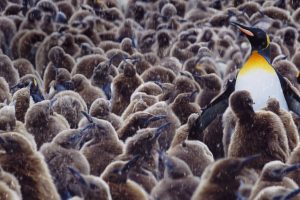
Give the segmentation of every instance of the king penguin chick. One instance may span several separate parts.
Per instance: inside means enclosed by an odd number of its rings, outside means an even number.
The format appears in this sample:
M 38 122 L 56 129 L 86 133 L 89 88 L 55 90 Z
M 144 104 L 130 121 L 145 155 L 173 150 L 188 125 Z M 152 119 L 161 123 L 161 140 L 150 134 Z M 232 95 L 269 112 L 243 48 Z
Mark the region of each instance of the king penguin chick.
M 213 155 L 205 144 L 199 141 L 193 141 L 187 140 L 183 142 L 182 143 L 170 148 L 167 152 L 169 156 L 174 156 L 182 160 L 188 165 L 192 172 L 195 176 L 201 177 L 202 174 L 205 168 L 209 165 L 214 162 L 214 160 Z
M 254 102 L 253 101 L 248 91 L 241 90 L 233 93 L 230 97 L 230 106 L 233 112 L 237 118 L 236 126 L 229 146 L 228 155 L 230 157 L 244 157 L 252 155 L 259 153 L 261 154 L 260 158 L 255 161 L 251 166 L 256 169 L 262 169 L 265 163 L 274 160 L 278 160 L 285 162 L 289 155 L 289 151 L 287 135 L 283 125 L 279 117 L 275 114 L 271 112 L 267 111 L 261 111 L 255 112 L 252 106 Z
M 257 155 L 244 158 L 227 158 L 221 159 L 215 162 L 211 165 L 207 167 L 203 173 L 200 183 L 197 188 L 193 195 L 192 200 L 212 199 L 216 200 L 220 200 L 225 199 L 232 200 L 237 199 L 236 193 L 240 185 L 240 181 L 241 177 L 239 177 L 246 166 L 250 163 L 255 159 L 257 159 Z
M 167 150 L 170 146 L 174 137 L 176 129 L 180 126 L 180 122 L 176 115 L 174 113 L 167 105 L 165 102 L 159 102 L 155 104 L 146 109 L 145 112 L 147 112 L 153 115 L 158 116 L 166 116 L 165 120 L 172 124 L 164 130 L 164 132 L 158 140 L 159 144 L 159 147 L 163 150 Z M 165 122 L 161 120 L 150 124 L 149 127 L 157 127 L 163 125 Z
M 111 101 L 112 105 L 112 112 L 120 116 L 129 104 L 130 102 L 130 97 L 137 87 L 143 83 L 142 79 L 136 74 L 135 66 L 131 64 L 126 62 L 125 64 L 124 62 L 123 72 L 115 77 L 112 83 L 112 97 Z
M 93 74 L 91 78 L 91 84 L 102 89 L 104 92 L 107 98 L 107 99 L 111 99 L 111 84 L 113 80 L 114 77 L 111 74 L 111 68 L 112 66 L 108 63 L 110 62 L 103 62 L 99 64 L 95 68 L 93 72 Z
M 281 186 L 271 186 L 265 188 L 258 193 L 254 200 L 278 200 L 285 199 L 283 200 L 295 199 L 299 199 L 300 197 L 299 192 L 300 194 L 300 190 L 298 189 L 289 189 L 285 187 Z
M 92 77 L 93 71 L 98 64 L 102 62 L 106 61 L 106 58 L 100 55 L 96 54 L 91 54 L 93 55 L 87 55 L 80 58 L 74 68 L 73 67 L 72 75 L 78 74 L 82 74 L 88 78 L 88 79 Z
M 300 145 L 298 145 L 291 154 L 288 160 L 287 159 L 287 164 L 292 165 L 300 163 Z M 300 183 L 300 173 L 299 175 L 300 170 L 296 170 L 294 171 L 289 173 L 287 176 L 292 179 L 299 185 Z
M 1 59 L 0 66 L 0 76 L 4 78 L 7 82 L 10 87 L 16 85 L 19 80 L 19 76 L 18 71 L 14 68 L 12 63 L 9 57 L 5 55 L 1 54 L 3 55 L 0 55 L 0 61 Z
M 3 153 L 0 159 L 0 163 L 3 169 L 8 172 L 14 175 L 19 181 L 21 189 L 22 196 L 24 200 L 30 200 L 49 199 L 58 200 L 60 199 L 46 164 L 43 159 L 42 155 L 34 150 L 31 146 L 27 139 L 19 134 L 11 132 L 0 134 L 0 144 L 1 148 L 6 153 Z
M 34 74 L 35 72 L 34 68 L 30 61 L 24 58 L 21 58 L 14 60 L 13 63 L 14 68 L 17 69 L 18 72 L 20 77 L 22 77 L 27 74 Z
M 198 113 L 200 112 L 200 108 L 198 104 L 194 103 L 193 100 L 192 100 L 195 93 L 196 92 L 191 92 L 193 93 L 184 93 L 180 94 L 176 97 L 174 101 L 170 106 L 173 111 L 178 118 L 180 120 L 181 124 L 185 124 L 188 120 L 188 117 L 193 113 Z
M 3 101 L 9 102 L 11 101 L 11 97 L 9 89 L 9 86 L 4 77 L 0 77 L 0 102 L 5 102 Z
M 1 116 L 0 117 L 0 133 L 3 132 L 8 132 L 10 131 L 19 133 L 26 137 L 32 145 L 32 147 L 36 149 L 36 145 L 34 139 L 34 137 L 26 131 L 26 129 L 23 123 L 19 121 L 16 120 L 16 115 L 15 104 L 14 106 L 12 102 L 11 104 L 1 106 L 0 111 Z
M 147 82 L 143 84 L 138 87 L 135 91 L 136 92 L 141 92 L 145 93 L 149 95 L 152 95 L 157 96 L 162 93 L 162 89 L 156 84 L 152 82 Z
M 10 174 L 11 173 L 5 172 L 1 167 L 0 170 L 0 198 L 6 200 L 22 199 L 21 190 L 19 182 L 14 175 Z
M 145 200 L 149 199 L 148 195 L 147 194 L 144 190 L 143 188 L 133 181 L 129 179 L 128 178 L 128 173 L 131 167 L 131 162 L 115 161 L 106 167 L 105 171 L 102 173 L 101 178 L 108 184 L 112 198 L 112 199 L 117 200 Z
M 158 98 L 157 97 L 152 95 L 148 95 L 144 93 L 140 92 L 135 92 L 131 95 L 130 102 L 130 103 L 124 111 L 121 116 L 123 120 L 125 120 L 132 114 L 139 111 L 144 111 L 144 110 L 158 102 Z
M 87 105 L 88 109 L 89 109 L 92 104 L 95 100 L 99 98 L 103 98 L 106 99 L 105 93 L 101 89 L 91 85 L 90 81 L 83 75 L 81 74 L 76 74 L 71 79 L 74 85 L 74 91 L 78 93 L 83 98 Z
M 73 72 L 72 71 L 75 65 L 75 62 L 71 55 L 67 54 L 64 50 L 64 49 L 58 46 L 53 46 L 48 53 L 48 58 L 56 68 L 64 68 L 68 70 L 69 72 Z
M 73 177 L 68 171 L 68 167 L 73 167 L 77 169 L 81 173 L 87 175 L 90 173 L 90 167 L 88 162 L 84 155 L 79 151 L 84 144 L 84 133 L 79 129 L 69 129 L 61 132 L 54 137 L 51 143 L 46 143 L 41 146 L 40 151 L 43 155 L 48 166 L 51 176 L 52 176 L 57 189 L 62 199 L 69 198 L 76 195 L 81 195 L 78 191 L 78 187 L 72 187 L 72 184 L 77 184 Z M 58 164 L 59 166 L 59 171 L 58 168 Z
M 87 106 L 85 102 L 79 94 L 73 91 L 67 90 L 68 91 L 63 91 L 55 95 L 53 98 L 55 100 L 53 104 L 53 110 L 59 114 L 65 117 L 65 118 L 68 122 L 70 126 L 70 128 L 77 128 L 78 124 L 82 117 L 81 111 L 86 111 L 87 113 Z
M 0 167 L 0 182 L 7 186 L 10 190 L 14 191 L 18 197 L 19 198 L 21 199 L 22 197 L 21 191 L 21 187 L 19 182 L 14 175 L 5 171 Z M 3 194 L 1 190 L 0 194 Z M 2 198 L 5 199 L 7 198 Z M 13 200 L 13 198 L 11 199 Z
M 105 182 L 100 178 L 95 176 L 89 175 L 85 175 L 81 173 L 77 170 L 71 167 L 68 167 L 69 171 L 72 173 L 80 187 L 81 195 L 84 199 L 95 200 L 99 199 L 104 200 L 112 200 L 109 188 L 106 182 Z
M 123 125 L 123 122 L 121 118 L 113 113 L 110 112 L 110 102 L 107 100 L 100 98 L 94 101 L 90 108 L 89 114 L 93 117 L 105 120 L 111 123 L 111 124 L 117 132 Z
M 256 182 L 252 189 L 249 199 L 254 199 L 259 192 L 263 189 L 270 186 L 282 186 L 286 188 L 293 189 L 297 189 L 298 185 L 291 179 L 287 177 L 285 177 L 288 173 L 292 172 L 300 168 L 300 165 L 298 164 L 291 165 L 285 164 L 280 161 L 272 161 L 268 163 L 267 163 L 262 170 L 262 171 L 259 178 Z
M 104 170 L 107 166 L 109 164 L 119 155 L 123 153 L 124 144 L 119 140 L 117 134 L 114 129 L 110 123 L 104 120 L 93 118 L 88 114 L 83 112 L 87 119 L 83 119 L 79 124 L 79 127 L 83 128 L 83 131 L 86 131 L 86 138 L 90 140 L 82 149 L 81 151 L 87 159 L 90 165 L 91 173 L 92 175 L 99 176 Z M 98 156 L 101 155 L 101 158 Z
M 54 112 L 50 101 L 46 100 L 45 101 L 39 102 L 33 105 L 27 112 L 25 116 L 25 124 L 26 130 L 34 136 L 38 149 L 40 148 L 42 144 L 46 142 L 50 142 L 57 134 L 63 130 L 69 129 L 69 125 L 67 121 L 66 121 L 64 117 Z
M 200 181 L 200 178 L 194 177 L 188 165 L 183 161 L 176 157 L 171 156 L 167 155 L 163 155 L 161 158 L 165 168 L 164 173 L 164 178 L 158 182 L 151 192 L 151 196 L 156 200 L 162 199 L 167 200 L 190 200 Z
M 146 112 L 140 111 L 139 111 L 132 114 L 124 121 L 124 125 L 117 131 L 118 135 L 119 138 L 124 141 L 129 137 L 134 136 L 139 129 L 147 128 L 151 123 L 165 118 L 167 117 L 162 115 L 160 116 L 156 116 Z
M 55 46 L 59 46 L 63 44 L 65 38 L 64 37 L 62 34 L 55 32 L 48 36 L 47 36 L 39 46 L 37 50 L 37 52 L 35 56 L 35 61 L 36 69 L 40 76 L 43 77 L 44 73 L 45 70 L 49 62 L 48 54 L 51 48 Z
M 176 128 L 176 132 L 171 144 L 171 148 L 177 146 L 175 145 L 181 144 L 185 141 L 187 140 L 189 135 L 192 130 L 193 127 L 196 120 L 199 116 L 198 114 L 194 113 L 189 116 L 187 123 L 182 125 L 177 129 Z
M 170 127 L 171 123 L 166 123 L 156 128 L 145 128 L 140 130 L 133 136 L 127 139 L 125 145 L 125 150 L 123 154 L 119 156 L 119 159 L 123 160 L 127 160 L 132 158 L 135 156 L 139 156 L 141 161 L 143 161 L 140 167 L 147 170 L 147 171 L 152 172 L 158 178 L 159 174 L 157 170 L 158 164 L 157 162 L 158 156 L 156 152 L 159 148 L 158 142 L 157 142 L 159 138 L 160 137 L 164 134 L 164 130 Z
M 275 99 L 274 98 L 270 98 L 267 103 L 266 111 L 267 110 L 268 110 L 274 113 L 279 116 L 283 124 L 287 134 L 289 149 L 291 153 L 294 149 L 299 143 L 299 137 L 298 133 L 297 128 L 293 120 L 292 115 L 288 112 L 280 108 L 279 102 Z
M 201 89 L 196 101 L 200 106 L 202 108 L 203 108 L 209 104 L 211 100 L 219 94 L 221 90 L 222 85 L 222 81 L 220 78 L 220 77 L 213 73 L 214 74 L 210 74 L 199 76 L 195 76 L 195 79 L 198 84 L 199 84 Z

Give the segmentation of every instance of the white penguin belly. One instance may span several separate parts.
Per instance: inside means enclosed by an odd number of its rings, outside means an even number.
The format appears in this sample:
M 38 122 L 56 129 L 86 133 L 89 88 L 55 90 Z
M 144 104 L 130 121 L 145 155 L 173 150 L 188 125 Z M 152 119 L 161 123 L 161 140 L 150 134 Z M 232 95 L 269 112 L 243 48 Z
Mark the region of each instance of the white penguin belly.
M 279 102 L 282 109 L 288 110 L 287 102 L 286 102 L 281 86 L 280 81 L 277 75 L 272 73 L 269 73 L 263 70 L 259 69 L 253 69 L 245 74 L 238 76 L 236 82 L 235 87 L 235 91 L 243 90 L 247 90 L 251 95 L 255 104 L 253 106 L 254 110 L 256 111 L 265 107 L 269 98 L 276 98 Z

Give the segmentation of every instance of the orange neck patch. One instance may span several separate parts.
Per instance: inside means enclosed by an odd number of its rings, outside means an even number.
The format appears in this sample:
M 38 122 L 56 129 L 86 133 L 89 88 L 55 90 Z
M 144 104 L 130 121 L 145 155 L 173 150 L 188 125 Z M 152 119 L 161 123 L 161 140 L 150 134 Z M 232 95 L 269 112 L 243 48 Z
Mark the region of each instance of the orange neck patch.
M 265 58 L 256 51 L 253 51 L 251 55 L 243 66 L 240 70 L 239 73 L 239 75 L 243 75 L 242 76 L 253 70 L 262 70 L 269 73 L 276 74 L 275 70 L 274 69 Z

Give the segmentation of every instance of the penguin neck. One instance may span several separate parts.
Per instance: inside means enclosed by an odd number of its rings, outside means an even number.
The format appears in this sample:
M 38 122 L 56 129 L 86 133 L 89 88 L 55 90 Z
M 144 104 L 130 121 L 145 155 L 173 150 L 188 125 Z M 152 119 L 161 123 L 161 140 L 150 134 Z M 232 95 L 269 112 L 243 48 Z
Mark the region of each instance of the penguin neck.
M 269 64 L 270 62 L 270 53 L 271 55 L 270 50 L 270 44 L 268 47 L 260 50 L 253 50 L 252 48 L 251 55 L 254 54 L 252 53 L 256 51 L 257 52 L 262 56 L 268 61 Z

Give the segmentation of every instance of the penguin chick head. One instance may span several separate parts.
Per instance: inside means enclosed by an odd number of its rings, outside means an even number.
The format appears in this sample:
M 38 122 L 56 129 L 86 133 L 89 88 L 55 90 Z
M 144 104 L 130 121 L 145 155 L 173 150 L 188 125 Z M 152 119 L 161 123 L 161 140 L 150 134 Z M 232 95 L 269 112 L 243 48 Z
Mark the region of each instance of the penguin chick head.
M 177 14 L 177 12 L 176 7 L 172 4 L 170 3 L 168 3 L 164 5 L 161 10 L 161 14 L 164 18 L 168 19 Z
M 86 132 L 81 131 L 77 129 L 72 129 L 68 130 L 65 130 L 56 135 L 53 139 L 53 143 L 57 144 L 64 148 L 69 149 L 75 149 L 80 150 L 83 145 L 85 142 L 85 140 Z
M 16 125 L 15 107 L 13 106 L 5 106 L 0 109 L 0 131 L 13 131 Z
M 129 63 L 125 61 L 122 61 L 122 63 L 120 63 L 120 66 L 123 70 L 124 75 L 128 77 L 132 77 L 135 76 L 136 72 L 136 70 L 133 64 Z
M 232 94 L 231 95 L 229 99 L 231 109 L 239 119 L 250 118 L 254 113 L 253 105 L 254 103 L 252 98 L 249 92 L 244 90 L 240 91 L 237 91 Z
M 125 183 L 127 182 L 128 174 L 131 169 L 137 165 L 139 160 L 140 160 L 140 156 L 134 156 L 132 159 L 126 162 L 117 161 L 112 163 L 108 166 L 107 167 L 103 173 L 103 174 L 102 178 L 107 182 L 118 183 L 120 184 Z
M 251 44 L 252 48 L 252 51 L 257 50 L 257 51 L 265 49 L 270 46 L 270 39 L 266 32 L 259 28 L 253 27 L 248 27 L 244 25 L 234 22 L 231 23 L 236 26 L 237 26 L 240 31 L 246 36 Z
M 42 11 L 40 9 L 36 8 L 32 8 L 27 14 L 27 18 L 29 22 L 31 22 L 40 21 L 42 18 Z
M 48 57 L 51 62 L 57 67 L 61 67 L 59 66 L 58 66 L 60 61 L 62 61 L 64 57 L 65 52 L 64 51 L 61 47 L 56 46 L 52 48 L 51 48 L 48 54 Z
M 81 91 L 89 84 L 88 80 L 84 75 L 80 74 L 76 74 L 71 78 L 73 79 L 71 79 L 74 86 L 75 91 L 78 92 L 76 91 Z
M 46 125 L 46 123 L 48 123 L 50 116 L 53 115 L 53 110 L 51 106 L 51 102 L 49 100 L 45 100 L 34 104 L 27 112 L 25 116 L 25 118 L 26 124 L 30 124 L 32 126 L 36 126 L 38 127 Z
M 291 165 L 288 165 L 279 161 L 272 161 L 268 163 L 264 166 L 264 167 L 261 174 L 262 179 L 267 180 L 265 181 L 279 182 L 289 173 L 297 170 L 300 169 L 300 163 L 295 164 Z
M 199 84 L 201 88 L 205 90 L 205 89 L 214 90 L 218 91 L 221 90 L 222 85 L 222 81 L 220 77 L 213 73 L 211 74 L 209 74 L 200 76 L 194 75 L 194 77 Z
M 110 104 L 108 100 L 101 98 L 99 98 L 95 100 L 92 104 L 90 108 L 90 115 L 94 117 L 98 117 L 105 116 L 109 115 L 110 111 Z
M 29 142 L 25 137 L 18 133 L 11 132 L 7 132 L 0 135 L 0 149 L 5 151 L 5 154 L 8 155 L 23 155 L 30 154 L 34 152 L 32 147 Z M 1 155 L 3 156 L 2 152 L 1 150 Z M 15 157 L 15 156 L 11 156 L 14 157 L 13 160 Z
M 255 159 L 259 158 L 259 155 L 248 156 L 250 157 L 240 158 L 227 158 L 221 159 L 216 162 L 215 163 L 210 170 L 210 181 L 218 184 L 227 183 L 227 184 L 236 178 L 245 167 L 252 162 L 255 162 Z
M 277 114 L 278 112 L 279 114 L 280 109 L 280 105 L 277 99 L 273 98 L 269 98 L 271 99 L 268 99 L 267 104 L 267 109 Z
M 189 167 L 185 162 L 178 158 L 173 156 L 170 156 L 164 154 L 164 153 L 159 157 L 161 158 L 163 162 L 165 167 L 164 175 L 165 179 L 166 177 L 174 179 L 178 179 L 186 177 L 193 174 Z
M 110 62 L 104 61 L 100 63 L 95 67 L 93 72 L 94 76 L 101 77 L 105 77 L 109 75 L 111 71 L 111 68 L 112 64 Z

